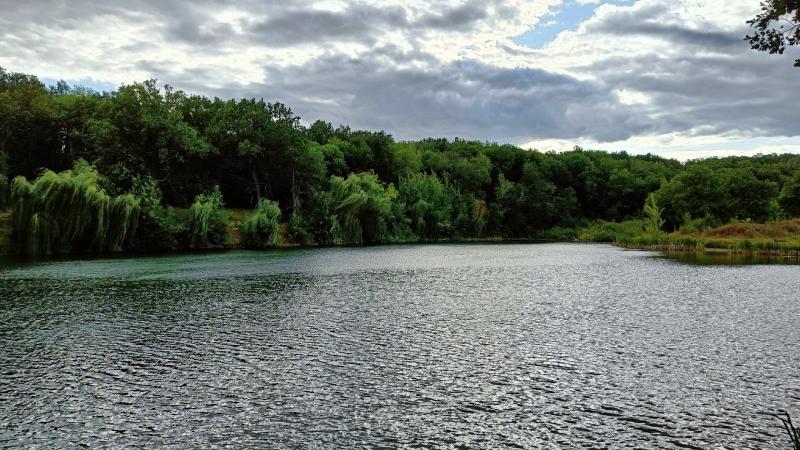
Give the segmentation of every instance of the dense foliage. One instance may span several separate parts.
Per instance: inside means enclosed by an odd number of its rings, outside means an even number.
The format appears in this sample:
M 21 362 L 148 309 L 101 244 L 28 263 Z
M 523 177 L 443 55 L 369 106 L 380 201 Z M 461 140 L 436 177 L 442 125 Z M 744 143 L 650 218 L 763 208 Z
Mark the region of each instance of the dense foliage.
M 206 248 L 214 246 L 224 246 L 227 242 L 227 226 L 230 220 L 228 214 L 224 208 L 224 202 L 218 186 L 215 186 L 213 190 L 208 194 L 200 194 L 195 197 L 195 200 L 189 210 L 189 219 L 191 234 L 190 246 L 193 248 Z
M 573 239 L 584 224 L 633 221 L 655 233 L 654 227 L 667 231 L 714 226 L 733 220 L 767 221 L 800 214 L 800 155 L 777 155 L 712 159 L 681 163 L 651 155 L 634 155 L 574 149 L 563 153 L 543 153 L 500 144 L 461 140 L 430 139 L 401 143 L 385 132 L 361 131 L 320 121 L 306 125 L 285 105 L 253 99 L 233 100 L 212 99 L 158 86 L 154 80 L 122 86 L 115 92 L 100 93 L 61 84 L 47 88 L 35 76 L 0 71 L 0 204 L 9 200 L 9 181 L 16 177 L 48 179 L 73 168 L 77 161 L 85 160 L 75 170 L 102 174 L 102 192 L 110 198 L 136 199 L 141 206 L 138 229 L 131 238 L 83 243 L 90 249 L 116 250 L 121 246 L 145 250 L 228 246 L 231 230 L 241 232 L 243 245 L 260 247 L 288 240 L 300 243 L 349 244 L 494 237 Z M 39 243 L 53 251 L 69 251 L 77 245 L 71 237 L 65 242 Z M 253 210 L 238 224 L 224 208 Z M 23 247 L 32 245 L 24 226 L 19 224 L 17 236 Z M 601 236 L 615 226 L 601 225 L 596 235 Z M 88 213 L 76 204 L 71 214 Z M 648 215 L 642 213 L 648 197 Z
M 113 251 L 121 250 L 127 239 L 135 230 L 139 215 L 139 200 L 130 194 L 111 197 L 100 186 L 100 178 L 97 172 L 83 161 L 79 161 L 74 169 L 58 173 L 46 170 L 32 184 L 23 177 L 14 178 L 11 192 L 11 200 L 13 205 L 12 232 L 20 251 L 31 254 L 67 252 L 78 250 Z
M 279 224 L 280 210 L 277 203 L 266 199 L 261 199 L 257 205 L 254 212 L 244 219 L 240 225 L 240 231 L 242 235 L 242 242 L 245 246 L 258 248 L 273 246 L 279 244 Z

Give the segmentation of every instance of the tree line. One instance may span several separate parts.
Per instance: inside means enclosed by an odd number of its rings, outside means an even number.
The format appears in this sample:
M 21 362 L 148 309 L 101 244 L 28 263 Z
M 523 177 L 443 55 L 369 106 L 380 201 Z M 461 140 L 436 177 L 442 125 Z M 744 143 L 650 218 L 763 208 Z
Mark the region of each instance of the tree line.
M 32 75 L 9 72 L 0 68 L 0 204 L 13 208 L 15 238 L 21 251 L 48 253 L 86 248 L 95 250 L 197 248 L 226 245 L 231 237 L 229 209 L 249 209 L 238 229 L 242 244 L 253 247 L 275 245 L 282 234 L 291 241 L 304 244 L 354 244 L 493 237 L 518 238 L 570 238 L 577 228 L 593 221 L 620 221 L 638 218 L 650 193 L 663 213 L 665 231 L 690 223 L 701 228 L 734 220 L 766 221 L 800 214 L 800 155 L 778 155 L 708 159 L 682 163 L 652 155 L 635 155 L 576 149 L 562 153 L 529 151 L 512 145 L 456 139 L 398 141 L 384 131 L 357 130 L 320 121 L 304 123 L 287 105 L 256 99 L 221 99 L 189 94 L 149 80 L 102 93 L 60 82 L 49 88 Z M 58 191 L 63 198 L 82 198 L 81 202 L 52 202 L 54 186 L 76 192 Z M 63 221 L 91 215 L 106 215 L 67 228 Z M 110 243 L 97 227 L 126 231 L 124 239 L 114 233 Z

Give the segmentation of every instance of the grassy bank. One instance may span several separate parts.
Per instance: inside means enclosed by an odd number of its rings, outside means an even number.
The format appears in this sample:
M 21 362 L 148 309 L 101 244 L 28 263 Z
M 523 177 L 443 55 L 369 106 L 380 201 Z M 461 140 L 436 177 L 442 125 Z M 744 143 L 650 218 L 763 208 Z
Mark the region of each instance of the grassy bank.
M 743 222 L 727 224 L 722 226 L 691 233 L 677 231 L 672 233 L 665 233 L 654 235 L 620 233 L 614 240 L 615 245 L 626 248 L 668 251 L 695 252 L 699 251 L 710 252 L 724 252 L 767 257 L 783 257 L 800 258 L 800 219 L 792 219 L 763 224 Z

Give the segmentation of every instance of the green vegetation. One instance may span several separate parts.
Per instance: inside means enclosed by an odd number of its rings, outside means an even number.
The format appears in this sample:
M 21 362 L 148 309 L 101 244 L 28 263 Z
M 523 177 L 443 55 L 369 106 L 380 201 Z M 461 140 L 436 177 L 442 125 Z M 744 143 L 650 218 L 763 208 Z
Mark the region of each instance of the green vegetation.
M 97 171 L 80 160 L 73 169 L 59 173 L 45 171 L 32 184 L 23 177 L 15 177 L 11 191 L 11 202 L 13 206 L 12 235 L 21 252 L 31 254 L 68 252 L 82 249 L 98 251 L 120 251 L 126 240 L 134 231 L 138 221 L 140 205 L 139 199 L 129 194 L 113 197 L 108 195 L 100 186 L 100 178 Z
M 122 86 L 114 92 L 99 93 L 61 83 L 48 89 L 35 76 L 0 71 L 0 207 L 7 202 L 14 211 L 12 237 L 16 251 L 27 253 L 90 251 L 156 251 L 240 246 L 261 247 L 294 243 L 326 245 L 473 239 L 575 239 L 651 245 L 678 240 L 704 247 L 723 241 L 703 234 L 726 223 L 776 222 L 800 215 L 800 155 L 719 158 L 681 163 L 651 155 L 634 155 L 575 149 L 561 153 L 543 153 L 495 143 L 439 139 L 399 142 L 386 132 L 362 131 L 317 120 L 306 127 L 286 105 L 253 99 L 231 100 L 211 99 L 157 86 L 154 80 Z M 792 236 L 768 245 L 789 247 L 798 237 Z M 763 239 L 747 239 L 752 246 L 767 245 Z
M 668 234 L 664 233 L 660 236 L 652 236 L 644 233 L 639 235 L 623 234 L 618 235 L 614 240 L 618 245 L 634 248 L 648 248 L 672 251 L 727 251 L 745 254 L 768 256 L 800 256 L 800 219 L 795 219 L 762 224 L 743 222 L 730 223 L 719 227 L 709 228 L 695 232 L 678 231 Z
M 754 30 L 754 34 L 746 36 L 752 49 L 773 54 L 783 54 L 787 46 L 800 45 L 800 0 L 763 0 L 761 4 L 761 12 L 747 22 Z M 794 67 L 800 67 L 800 58 L 794 61 Z
M 194 202 L 189 210 L 189 221 L 191 233 L 191 248 L 206 248 L 218 246 L 223 246 L 227 244 L 227 226 L 230 219 L 228 214 L 224 207 L 223 198 L 218 186 L 215 186 L 213 190 L 208 194 L 200 194 L 196 196 Z
M 259 201 L 255 211 L 244 219 L 240 225 L 241 241 L 244 246 L 257 248 L 273 246 L 279 244 L 280 232 L 278 219 L 280 215 L 280 209 L 277 203 L 263 198 Z

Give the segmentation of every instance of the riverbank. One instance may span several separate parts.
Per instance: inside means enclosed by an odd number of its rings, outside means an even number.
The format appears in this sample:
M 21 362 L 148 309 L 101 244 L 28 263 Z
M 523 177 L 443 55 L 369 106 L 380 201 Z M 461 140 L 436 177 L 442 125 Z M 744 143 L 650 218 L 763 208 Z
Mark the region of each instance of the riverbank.
M 231 208 L 225 210 L 228 220 L 225 226 L 225 236 L 222 244 L 216 244 L 205 247 L 192 248 L 182 245 L 175 247 L 167 245 L 159 247 L 141 246 L 114 253 L 131 254 L 174 253 L 181 253 L 189 251 L 230 250 L 251 248 L 245 244 L 241 229 L 241 225 L 248 215 L 252 214 L 252 210 Z M 447 243 L 458 243 L 543 242 L 572 241 L 576 240 L 577 230 L 544 230 L 540 236 L 528 238 L 509 238 L 500 236 L 472 237 L 429 240 L 415 240 L 390 242 L 386 244 L 432 243 L 436 244 Z M 287 249 L 305 247 L 309 248 L 322 247 L 350 247 L 354 244 L 319 244 L 311 242 L 300 243 L 292 240 L 288 223 L 279 223 L 279 237 L 275 244 L 268 247 Z M 0 255 L 15 255 L 15 248 L 11 240 L 11 210 L 1 210 L 0 215 Z M 185 219 L 189 214 L 189 208 L 171 208 L 175 217 Z M 93 252 L 74 252 L 80 254 Z
M 621 235 L 614 240 L 614 244 L 622 248 L 649 250 L 668 252 L 688 252 L 727 253 L 772 258 L 800 258 L 800 219 L 793 219 L 764 224 L 744 222 L 728 224 L 694 233 L 676 232 L 654 236 L 641 235 L 637 236 Z
M 583 242 L 606 242 L 622 248 L 677 253 L 721 253 L 770 258 L 800 258 L 800 218 L 765 224 L 744 222 L 729 224 L 692 233 L 678 231 L 655 236 L 642 234 L 642 222 L 637 220 L 622 222 L 596 222 L 573 228 L 557 228 L 541 231 L 538 235 L 523 239 L 499 236 L 473 237 L 410 241 L 405 243 L 475 243 L 530 242 L 544 241 L 553 242 L 578 241 Z M 229 220 L 226 226 L 226 245 L 196 250 L 247 248 L 243 242 L 240 226 L 242 222 L 252 211 L 245 209 L 227 209 Z M 14 253 L 11 241 L 11 210 L 0 211 L 0 256 Z M 286 223 L 280 223 L 279 238 L 274 248 L 319 247 L 312 243 L 300 243 L 292 241 Z M 178 214 L 188 215 L 188 209 L 176 209 Z M 185 251 L 190 249 L 173 249 L 165 248 L 160 251 Z M 148 251 L 134 250 L 133 253 L 148 253 Z

